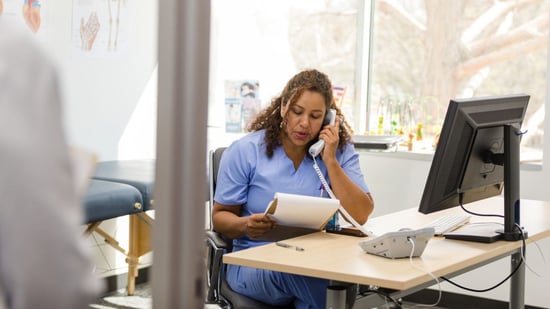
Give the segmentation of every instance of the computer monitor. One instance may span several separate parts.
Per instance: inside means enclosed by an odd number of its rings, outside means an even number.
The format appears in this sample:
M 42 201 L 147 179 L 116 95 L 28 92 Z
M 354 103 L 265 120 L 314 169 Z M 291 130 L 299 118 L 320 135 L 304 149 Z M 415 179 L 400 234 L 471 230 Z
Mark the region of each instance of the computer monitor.
M 522 133 L 521 127 L 530 97 L 524 94 L 462 99 L 452 99 L 449 104 L 419 207 L 419 211 L 426 214 L 498 195 L 504 190 L 504 231 L 501 238 L 513 240 L 519 239 L 515 224 L 519 222 L 519 145 Z

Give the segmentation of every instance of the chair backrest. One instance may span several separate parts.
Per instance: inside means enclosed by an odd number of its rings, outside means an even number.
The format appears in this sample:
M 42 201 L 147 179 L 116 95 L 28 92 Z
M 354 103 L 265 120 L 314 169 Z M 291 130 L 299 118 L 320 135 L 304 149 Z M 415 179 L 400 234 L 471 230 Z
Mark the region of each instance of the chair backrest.
M 214 204 L 214 195 L 216 187 L 217 177 L 219 166 L 222 156 L 223 152 L 225 151 L 226 147 L 220 147 L 210 152 L 209 157 L 209 176 L 208 174 L 209 182 L 209 210 L 210 230 L 214 230 L 212 222 L 212 211 Z
M 207 233 L 207 243 L 209 243 L 208 250 L 207 273 L 208 286 L 207 287 L 207 302 L 219 302 L 221 299 L 222 274 L 223 270 L 222 255 L 227 251 L 232 250 L 231 241 L 227 241 L 222 235 L 215 232 L 212 220 L 212 212 L 214 205 L 214 195 L 216 187 L 217 176 L 220 162 L 223 153 L 226 148 L 224 147 L 209 151 L 208 164 L 208 197 L 209 195 L 208 208 L 209 230 Z

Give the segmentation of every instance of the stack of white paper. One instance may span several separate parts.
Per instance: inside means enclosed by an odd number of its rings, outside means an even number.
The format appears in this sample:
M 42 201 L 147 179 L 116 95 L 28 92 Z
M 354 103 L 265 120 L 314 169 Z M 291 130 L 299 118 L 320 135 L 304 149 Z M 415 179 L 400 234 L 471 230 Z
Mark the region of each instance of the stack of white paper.
M 339 208 L 340 204 L 339 200 L 326 198 L 308 196 L 282 193 L 276 193 L 273 201 L 267 206 L 265 213 L 267 215 L 279 225 L 307 228 L 319 230 L 323 229 L 324 227 Z

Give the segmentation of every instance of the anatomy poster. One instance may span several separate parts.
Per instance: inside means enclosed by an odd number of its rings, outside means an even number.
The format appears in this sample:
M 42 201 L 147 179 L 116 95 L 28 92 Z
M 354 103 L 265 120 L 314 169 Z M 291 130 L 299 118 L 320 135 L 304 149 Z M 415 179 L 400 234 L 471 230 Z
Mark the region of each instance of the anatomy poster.
M 129 15 L 128 0 L 74 0 L 73 9 L 72 36 L 72 41 L 74 53 L 95 58 L 108 58 L 122 56 L 127 53 L 128 45 Z
M 45 18 L 48 8 L 47 4 L 48 0 L 0 0 L 0 17 L 12 19 L 22 23 L 28 28 L 30 32 L 40 35 L 44 33 L 47 26 L 47 18 Z

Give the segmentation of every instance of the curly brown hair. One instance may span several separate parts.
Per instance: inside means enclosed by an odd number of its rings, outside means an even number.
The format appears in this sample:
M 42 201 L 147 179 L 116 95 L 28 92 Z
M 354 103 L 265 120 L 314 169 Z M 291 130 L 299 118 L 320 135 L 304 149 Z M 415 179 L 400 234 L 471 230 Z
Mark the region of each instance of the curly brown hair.
M 309 69 L 300 72 L 290 79 L 279 96 L 272 99 L 271 104 L 259 113 L 257 117 L 252 121 L 248 128 L 249 132 L 265 129 L 266 154 L 270 158 L 273 156 L 274 150 L 282 144 L 280 139 L 282 118 L 281 113 L 281 103 L 285 105 L 290 104 L 289 107 L 296 103 L 301 96 L 306 91 L 313 91 L 322 95 L 325 100 L 326 112 L 330 109 L 335 109 L 340 119 L 339 136 L 339 149 L 342 150 L 345 145 L 351 142 L 351 135 L 353 131 L 341 111 L 336 105 L 333 98 L 333 91 L 331 82 L 326 74 L 314 69 Z M 314 139 L 311 144 L 315 142 Z

